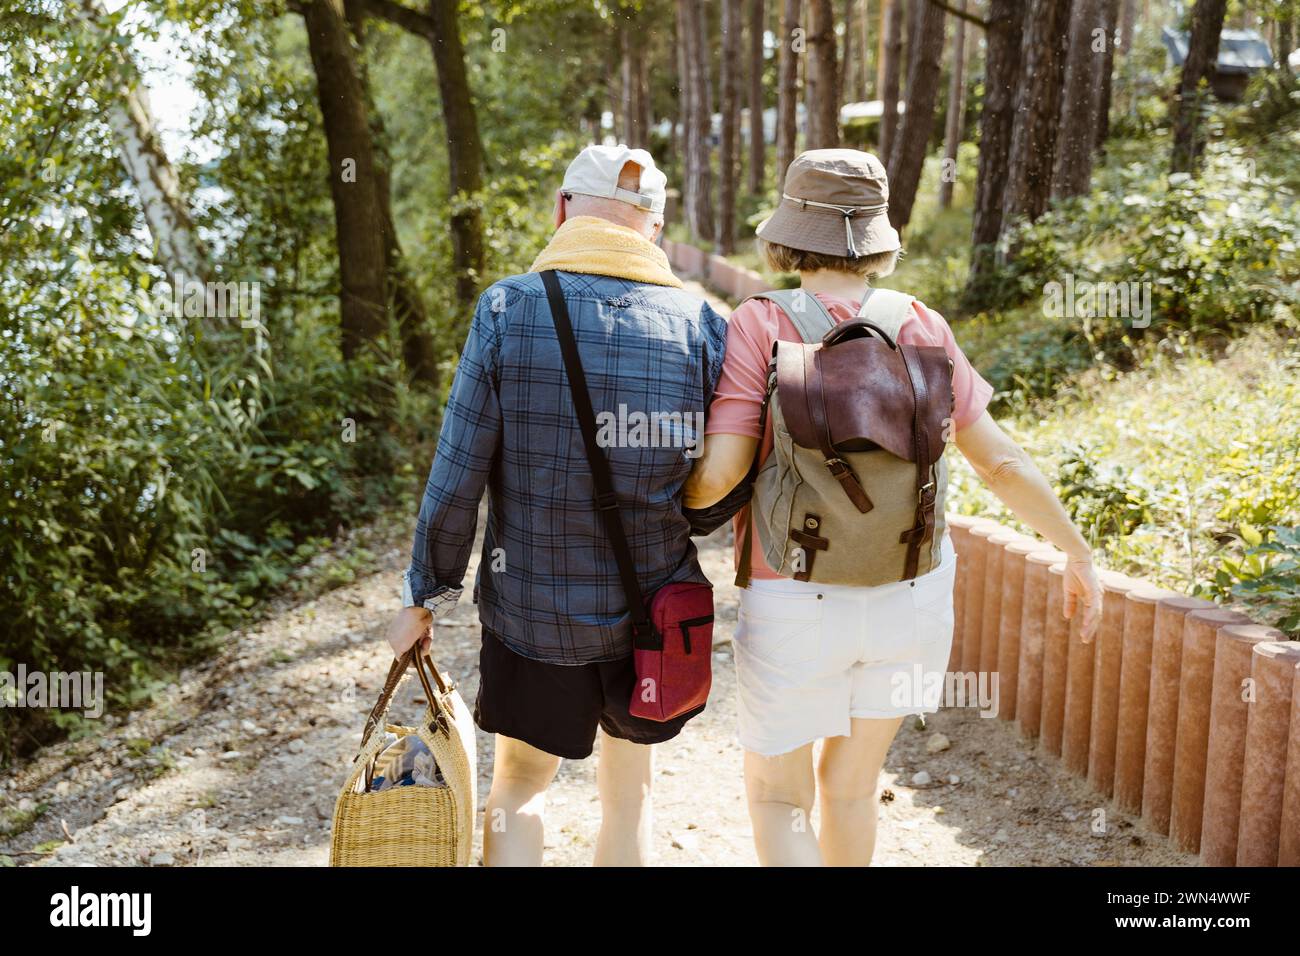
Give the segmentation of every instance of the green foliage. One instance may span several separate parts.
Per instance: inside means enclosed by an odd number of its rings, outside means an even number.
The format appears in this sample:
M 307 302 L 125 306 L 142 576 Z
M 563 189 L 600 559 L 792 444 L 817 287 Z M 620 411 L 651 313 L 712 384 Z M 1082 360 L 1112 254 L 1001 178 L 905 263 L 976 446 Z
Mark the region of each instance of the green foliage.
M 1085 537 L 1094 545 L 1108 537 L 1126 536 L 1151 518 L 1151 513 L 1143 491 L 1136 487 L 1130 471 L 1121 464 L 1102 465 L 1096 449 L 1074 446 L 1065 449 L 1057 471 L 1058 495 Z
M 956 334 L 962 347 L 994 389 L 991 408 L 996 413 L 1023 408 L 1028 401 L 1054 394 L 1077 374 L 1093 366 L 1096 355 L 1076 323 L 1062 319 L 1050 319 L 1028 305 L 1002 311 L 981 313 L 958 324 Z
M 1300 209 L 1286 183 L 1261 173 L 1257 161 L 1236 144 L 1220 143 L 1212 149 L 1202 177 L 1153 175 L 1149 156 L 1136 155 L 1137 146 L 1113 145 L 1112 164 L 1100 173 L 1093 193 L 1057 205 L 1035 223 L 1013 226 L 1008 244 L 1016 255 L 991 281 L 1000 311 L 1039 307 L 1047 311 L 1049 283 L 1062 287 L 1070 280 L 1079 288 L 1098 283 L 1122 285 L 1150 303 L 1149 317 L 1132 308 L 1127 315 L 1110 317 L 1098 311 L 1033 319 L 1028 351 L 1034 353 L 1026 379 L 1029 395 L 1041 395 L 1061 381 L 1052 369 L 1071 370 L 1099 360 L 1131 368 L 1142 343 L 1181 335 L 1236 334 L 1253 324 L 1277 321 L 1295 313 L 1300 302 L 1295 282 L 1300 278 Z M 1007 355 L 1014 360 L 1023 349 L 1010 348 Z
M 1249 606 L 1259 617 L 1291 635 L 1295 639 L 1300 639 L 1300 527 L 1273 526 L 1268 531 L 1268 537 L 1252 526 L 1244 524 L 1240 528 L 1240 535 L 1247 548 L 1239 557 L 1225 557 L 1215 576 L 1213 589 L 1226 596 L 1237 598 Z
M 1284 69 L 1260 71 L 1253 76 L 1248 87 L 1243 107 L 1228 116 L 1225 130 L 1235 137 L 1265 140 L 1294 125 L 1300 114 L 1300 76 Z
M 881 287 L 905 290 L 941 313 L 954 316 L 969 271 L 970 211 L 975 189 L 975 176 L 978 165 L 978 150 L 973 143 L 961 143 L 955 167 L 946 170 L 941 156 L 933 155 L 926 160 L 911 221 L 904 233 L 903 254 L 895 274 L 878 280 Z M 941 208 L 937 199 L 945 172 L 955 176 L 952 206 Z
M 412 511 L 438 420 L 438 398 L 406 386 L 391 334 L 373 352 L 344 363 L 338 351 L 337 260 L 315 84 L 298 17 L 260 4 L 206 3 L 137 21 L 139 31 L 170 21 L 172 50 L 191 64 L 200 102 L 191 120 L 189 150 L 171 156 L 221 281 L 257 282 L 261 292 L 261 328 L 173 315 L 159 304 L 168 277 L 149 245 L 134 186 L 125 179 L 106 113 L 120 95 L 100 34 L 56 20 L 5 43 L 6 68 L 22 93 L 0 101 L 0 482 L 0 669 L 103 671 L 109 706 L 136 706 L 171 679 L 178 666 L 213 648 L 276 590 L 337 586 L 351 580 L 373 555 L 362 549 L 319 567 L 315 559 L 341 531 L 395 506 Z M 516 271 L 540 244 L 546 200 L 523 172 L 490 179 L 481 200 L 496 218 L 487 239 L 493 270 Z M 77 712 L 0 709 L 0 761 L 55 734 L 89 729 Z M 449 251 L 439 245 L 415 270 L 431 300 L 449 287 Z M 448 360 L 459 350 L 462 317 L 448 310 L 433 313 Z M 524 159 L 539 169 L 565 147 L 558 143 Z M 423 201 L 440 219 L 444 243 L 447 203 Z M 123 27 L 113 39 L 127 50 L 131 33 Z

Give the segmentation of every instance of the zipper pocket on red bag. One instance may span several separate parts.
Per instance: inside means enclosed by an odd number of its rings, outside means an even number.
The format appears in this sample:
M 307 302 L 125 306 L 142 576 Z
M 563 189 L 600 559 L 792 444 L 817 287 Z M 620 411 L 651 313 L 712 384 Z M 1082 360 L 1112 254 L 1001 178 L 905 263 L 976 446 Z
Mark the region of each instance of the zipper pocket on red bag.
M 714 615 L 710 615 L 679 621 L 678 625 L 681 629 L 683 637 L 683 646 L 686 654 L 692 654 L 692 649 L 690 631 L 691 627 L 700 627 L 707 624 L 710 625 L 714 623 Z

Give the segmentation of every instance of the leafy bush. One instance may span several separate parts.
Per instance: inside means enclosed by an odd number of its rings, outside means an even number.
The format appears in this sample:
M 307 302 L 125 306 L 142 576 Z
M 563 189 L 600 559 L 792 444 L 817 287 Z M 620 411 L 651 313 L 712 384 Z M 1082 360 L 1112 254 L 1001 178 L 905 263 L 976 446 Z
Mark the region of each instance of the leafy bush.
M 168 668 L 208 645 L 208 636 L 240 622 L 256 600 L 284 583 L 339 527 L 363 520 L 391 496 L 405 456 L 400 439 L 411 432 L 393 417 L 393 388 L 374 387 L 393 378 L 392 369 L 368 360 L 346 364 L 319 351 L 322 320 L 299 316 L 304 332 L 259 350 L 253 333 L 218 333 L 221 349 L 211 356 L 173 323 L 140 306 L 148 273 L 131 260 L 90 264 L 61 283 L 8 281 L 0 316 L 0 485 L 0 619 L 5 621 L 0 668 L 11 671 L 20 660 L 31 670 L 102 671 L 111 703 L 133 705 L 149 695 Z M 5 749 L 17 742 L 14 723 L 39 712 L 5 709 Z M 358 441 L 345 442 L 340 428 L 347 417 L 358 421 Z
M 1240 557 L 1225 557 L 1214 579 L 1215 590 L 1243 601 L 1264 620 L 1295 637 L 1300 638 L 1300 527 L 1272 526 L 1267 537 L 1253 526 L 1242 524 L 1239 534 L 1248 547 Z
M 1145 330 L 1134 315 L 1114 319 L 1084 315 L 1077 320 L 1083 333 L 1098 350 L 1112 356 L 1126 356 L 1135 340 L 1187 330 L 1197 334 L 1240 331 L 1241 325 L 1274 319 L 1279 309 L 1293 311 L 1300 302 L 1293 285 L 1300 274 L 1297 238 L 1300 234 L 1300 213 L 1284 186 L 1266 178 L 1243 174 L 1243 155 L 1235 148 L 1223 147 L 1212 157 L 1202 178 L 1179 174 L 1152 179 L 1149 165 L 1137 163 L 1118 171 L 1111 187 L 1057 206 L 1035 223 L 1019 225 L 1010 242 L 1019 252 L 1003 276 L 1005 297 L 1011 301 L 1043 298 L 1045 285 L 1072 276 L 1075 283 L 1135 283 L 1150 299 L 1150 328 Z
M 1288 70 L 1261 70 L 1251 78 L 1243 106 L 1227 117 L 1227 132 L 1239 138 L 1265 139 L 1293 124 L 1300 116 L 1300 76 Z
M 1076 374 L 1091 367 L 1095 361 L 1094 350 L 1076 323 L 1065 320 L 1050 320 L 1028 306 L 995 313 L 982 313 L 956 325 L 955 330 L 959 343 L 983 376 L 995 388 L 990 407 L 995 414 L 1022 408 L 1032 400 L 1052 395 Z
M 1096 450 L 1076 446 L 1066 449 L 1058 468 L 1058 494 L 1076 524 L 1087 539 L 1094 545 L 1108 537 L 1119 537 L 1131 534 L 1137 527 L 1150 519 L 1151 513 L 1144 494 L 1136 486 L 1129 470 L 1119 464 L 1101 465 Z

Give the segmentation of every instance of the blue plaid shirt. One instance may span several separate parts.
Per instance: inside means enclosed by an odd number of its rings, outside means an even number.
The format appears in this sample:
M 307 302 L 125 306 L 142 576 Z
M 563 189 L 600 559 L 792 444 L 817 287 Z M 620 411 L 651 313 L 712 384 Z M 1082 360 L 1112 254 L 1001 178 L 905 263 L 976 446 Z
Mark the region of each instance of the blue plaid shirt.
M 543 285 L 536 273 L 498 281 L 481 295 L 453 384 L 418 519 L 406 587 L 409 600 L 444 614 L 455 603 L 472 549 L 479 503 L 485 487 L 490 491 L 484 546 L 474 592 L 481 622 L 518 654 L 541 661 L 572 665 L 624 658 L 631 653 L 628 609 L 612 552 L 594 504 L 593 486 Z M 603 276 L 559 272 L 641 587 L 647 595 L 670 582 L 704 580 L 681 508 L 681 490 L 703 440 L 703 419 L 720 373 L 726 342 L 726 321 L 707 304 L 682 290 Z

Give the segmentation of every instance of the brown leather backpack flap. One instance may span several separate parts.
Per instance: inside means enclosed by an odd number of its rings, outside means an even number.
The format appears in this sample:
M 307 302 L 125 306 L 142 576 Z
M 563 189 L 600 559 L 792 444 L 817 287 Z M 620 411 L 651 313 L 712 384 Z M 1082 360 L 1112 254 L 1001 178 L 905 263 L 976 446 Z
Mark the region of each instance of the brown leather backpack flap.
M 915 461 L 913 389 L 901 354 L 879 339 L 868 337 L 838 342 L 831 348 L 781 340 L 776 347 L 777 388 L 782 414 L 793 441 L 802 448 L 820 448 L 811 407 L 820 397 L 824 402 L 833 445 L 840 451 L 864 450 L 875 445 L 906 461 Z M 928 346 L 916 348 L 931 397 L 944 396 L 944 400 L 928 402 L 921 422 L 933 439 L 929 444 L 930 465 L 942 454 L 944 423 L 952 414 L 951 363 L 944 348 Z M 806 361 L 809 352 L 817 353 L 812 362 Z
M 953 361 L 941 346 L 920 346 L 915 349 L 921 360 L 921 364 L 931 399 L 922 417 L 922 424 L 931 436 L 931 461 L 927 464 L 932 464 L 941 457 L 945 448 L 944 436 L 952 432 L 951 424 L 955 405 L 953 386 Z

